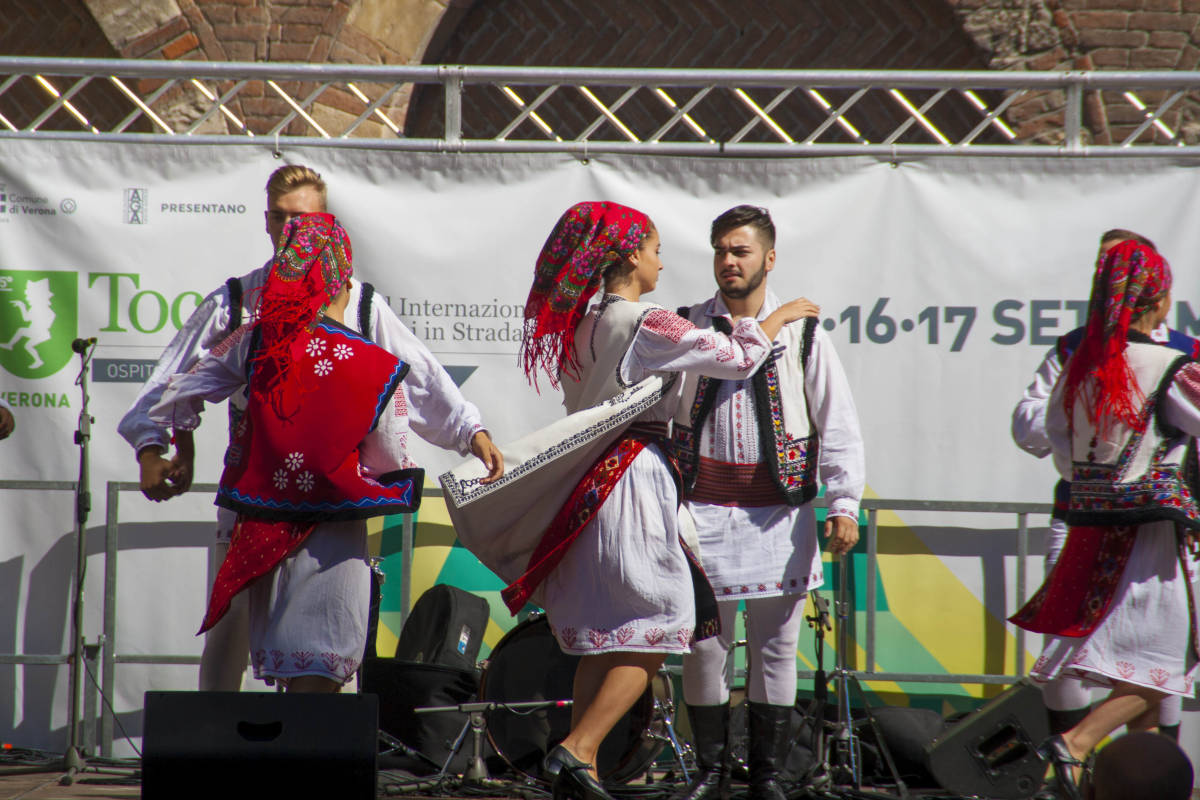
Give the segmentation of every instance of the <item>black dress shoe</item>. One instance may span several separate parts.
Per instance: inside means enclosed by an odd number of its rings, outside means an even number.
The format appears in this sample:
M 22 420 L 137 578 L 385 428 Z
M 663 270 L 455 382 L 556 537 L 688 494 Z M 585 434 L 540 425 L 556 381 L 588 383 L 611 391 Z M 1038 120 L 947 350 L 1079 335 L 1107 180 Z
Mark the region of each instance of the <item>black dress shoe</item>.
M 1059 794 L 1066 800 L 1081 800 L 1082 796 L 1077 782 L 1074 776 L 1074 767 L 1083 767 L 1085 763 L 1072 756 L 1066 744 L 1061 735 L 1056 734 L 1045 740 L 1038 749 L 1040 755 L 1053 765 Z
M 592 765 L 581 761 L 559 744 L 548 753 L 543 761 L 543 770 L 554 778 L 552 788 L 554 800 L 566 800 L 570 798 L 577 800 L 614 800 L 590 773 Z

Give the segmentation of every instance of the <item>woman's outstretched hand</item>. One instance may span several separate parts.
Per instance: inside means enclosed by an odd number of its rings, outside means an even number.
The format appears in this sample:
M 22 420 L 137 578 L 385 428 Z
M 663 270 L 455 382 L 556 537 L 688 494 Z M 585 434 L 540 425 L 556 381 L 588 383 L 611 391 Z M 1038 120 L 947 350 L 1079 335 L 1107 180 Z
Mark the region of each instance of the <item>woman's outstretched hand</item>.
M 808 317 L 817 317 L 820 312 L 820 307 L 806 298 L 801 297 L 783 304 L 769 315 L 760 324 L 763 331 L 773 341 L 779 334 L 784 325 Z
M 472 436 L 471 447 L 471 452 L 482 462 L 489 472 L 488 476 L 480 480 L 483 485 L 493 482 L 502 476 L 504 468 L 502 454 L 495 445 L 486 431 L 479 431 Z
M 779 311 L 784 313 L 785 318 L 783 321 L 785 324 L 809 317 L 817 317 L 820 312 L 820 306 L 805 297 L 801 297 L 780 305 Z

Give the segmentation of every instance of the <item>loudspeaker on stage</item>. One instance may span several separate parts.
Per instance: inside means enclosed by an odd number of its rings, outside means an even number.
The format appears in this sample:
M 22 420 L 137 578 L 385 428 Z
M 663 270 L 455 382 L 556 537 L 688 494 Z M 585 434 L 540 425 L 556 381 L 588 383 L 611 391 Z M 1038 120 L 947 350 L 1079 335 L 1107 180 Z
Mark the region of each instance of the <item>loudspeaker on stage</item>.
M 374 695 L 235 692 L 174 692 L 146 691 L 144 711 L 142 797 L 147 800 L 254 796 L 301 797 L 375 798 L 378 725 L 378 701 Z
M 1040 690 L 1027 679 L 1023 679 L 948 729 L 926 747 L 931 772 L 943 789 L 964 795 L 974 795 L 1005 800 L 1031 797 L 1043 781 L 1047 766 L 1037 751 L 1037 745 L 1049 736 L 1047 717 Z

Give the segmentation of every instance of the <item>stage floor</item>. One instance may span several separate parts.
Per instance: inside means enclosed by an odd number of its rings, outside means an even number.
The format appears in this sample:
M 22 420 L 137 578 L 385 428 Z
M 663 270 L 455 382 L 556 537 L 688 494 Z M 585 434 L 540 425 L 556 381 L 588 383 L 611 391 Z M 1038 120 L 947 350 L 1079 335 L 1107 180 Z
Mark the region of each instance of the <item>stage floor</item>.
M 78 798 L 139 798 L 141 793 L 140 784 L 114 785 L 110 783 L 101 784 L 93 783 L 76 783 L 66 786 L 58 784 L 63 773 L 13 774 L 9 771 L 0 769 L 0 800 L 74 800 Z M 88 780 L 109 780 L 120 776 L 88 774 L 84 777 Z
M 122 775 L 87 772 L 81 775 L 82 780 L 66 785 L 59 784 L 64 773 L 50 772 L 20 774 L 13 770 L 0 768 L 0 800 L 76 800 L 80 798 L 122 800 L 128 798 L 139 798 L 141 794 L 140 784 L 128 782 L 128 778 Z M 489 795 L 478 788 L 473 788 L 462 792 L 459 796 L 473 800 L 489 800 Z M 409 800 L 433 800 L 430 795 L 407 792 L 403 796 Z M 513 800 L 517 795 L 498 792 L 491 797 L 495 800 Z M 1193 800 L 1200 800 L 1200 788 L 1192 793 Z M 938 793 L 943 800 L 952 800 L 947 795 Z M 437 795 L 438 800 L 443 800 L 448 795 Z M 915 794 L 919 796 L 925 793 L 918 790 Z M 381 793 L 378 797 L 387 797 Z

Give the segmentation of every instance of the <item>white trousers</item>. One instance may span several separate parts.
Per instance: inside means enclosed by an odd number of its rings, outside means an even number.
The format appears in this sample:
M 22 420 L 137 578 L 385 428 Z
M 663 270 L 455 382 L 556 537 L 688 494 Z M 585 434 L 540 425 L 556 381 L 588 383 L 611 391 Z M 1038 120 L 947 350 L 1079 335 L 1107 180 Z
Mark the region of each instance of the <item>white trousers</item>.
M 232 600 L 229 610 L 215 626 L 206 632 L 199 671 L 199 690 L 204 691 L 241 691 L 249 659 L 249 613 L 246 592 L 239 592 Z M 215 576 L 230 547 L 229 540 L 216 540 L 210 552 L 211 562 L 210 575 Z M 207 609 L 207 594 L 204 602 Z
M 751 702 L 791 706 L 795 701 L 797 686 L 796 653 L 800 627 L 803 620 L 805 592 L 746 599 L 748 663 L 747 697 Z M 732 649 L 738 600 L 718 602 L 722 631 L 720 635 L 693 644 L 691 652 L 683 657 L 683 690 L 685 702 L 690 705 L 709 706 L 729 703 L 732 674 Z

